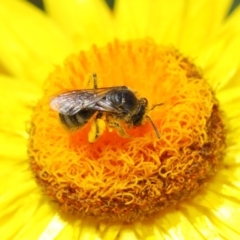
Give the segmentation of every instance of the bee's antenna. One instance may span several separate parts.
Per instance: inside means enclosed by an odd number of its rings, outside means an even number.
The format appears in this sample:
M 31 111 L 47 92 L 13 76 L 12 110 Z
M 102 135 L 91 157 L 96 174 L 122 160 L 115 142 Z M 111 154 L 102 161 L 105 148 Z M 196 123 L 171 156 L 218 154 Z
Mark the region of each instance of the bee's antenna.
M 163 105 L 163 103 L 160 103 L 155 105 L 149 110 L 152 111 L 155 107 Z
M 150 116 L 147 115 L 146 117 L 148 118 L 152 125 L 158 138 L 160 139 L 160 134 L 156 126 L 150 117 Z M 155 105 L 149 110 L 152 111 L 155 107 L 163 105 L 163 103 L 160 103 Z
M 152 125 L 158 138 L 159 140 L 160 138 L 160 134 L 156 126 L 150 117 L 151 116 L 146 115 L 147 119 L 148 118 Z M 156 106 L 156 105 L 155 104 L 155 106 Z

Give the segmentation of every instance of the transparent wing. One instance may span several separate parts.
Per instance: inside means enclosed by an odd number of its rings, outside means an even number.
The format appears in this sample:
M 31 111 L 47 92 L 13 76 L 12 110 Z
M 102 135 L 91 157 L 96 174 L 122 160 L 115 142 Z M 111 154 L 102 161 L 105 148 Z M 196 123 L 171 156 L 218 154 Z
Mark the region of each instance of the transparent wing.
M 79 90 L 66 92 L 53 97 L 50 101 L 50 107 L 54 110 L 62 114 L 71 115 L 73 115 L 83 109 L 91 109 L 100 111 L 112 111 L 112 109 L 110 110 L 111 106 L 108 107 L 109 104 L 105 105 L 103 98 L 111 91 L 118 89 L 126 89 L 125 85 L 120 87 L 116 87 L 104 88 L 93 89 Z M 99 102 L 101 104 L 96 104 Z
M 67 92 L 56 96 L 50 100 L 50 107 L 54 110 L 62 114 L 70 115 L 74 115 L 75 114 L 85 107 L 86 107 L 89 102 L 93 97 L 93 94 L 91 93 L 86 92 L 82 91 L 70 91 L 72 92 Z

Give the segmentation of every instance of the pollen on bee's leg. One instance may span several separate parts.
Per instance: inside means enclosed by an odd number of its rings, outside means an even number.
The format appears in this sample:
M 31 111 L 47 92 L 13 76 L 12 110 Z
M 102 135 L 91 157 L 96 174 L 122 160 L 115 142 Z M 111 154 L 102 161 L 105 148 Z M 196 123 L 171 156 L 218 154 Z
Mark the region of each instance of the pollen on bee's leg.
M 109 121 L 108 120 L 107 124 L 110 129 L 111 132 L 114 129 L 116 129 L 119 136 L 126 138 L 129 138 L 130 136 L 131 135 L 127 134 L 125 130 L 121 124 L 117 121 L 114 121 L 113 119 Z
M 106 129 L 106 123 L 104 119 L 100 118 L 97 117 L 93 122 L 91 126 L 91 128 L 88 134 L 88 141 L 91 143 L 95 142 L 102 136 Z
M 224 152 L 225 144 L 225 133 L 223 120 L 219 104 L 210 86 L 204 78 L 202 71 L 173 47 L 157 45 L 149 39 L 123 42 L 117 40 L 101 48 L 95 47 L 89 51 L 69 56 L 61 67 L 57 67 L 49 76 L 44 87 L 44 95 L 35 108 L 33 113 L 31 127 L 29 134 L 29 144 L 28 151 L 31 167 L 35 177 L 45 194 L 58 204 L 62 211 L 79 216 L 93 216 L 95 220 L 119 221 L 130 222 L 148 218 L 170 207 L 175 206 L 185 199 L 189 199 L 205 187 L 211 176 L 217 172 Z M 146 99 L 146 108 L 142 109 L 145 115 L 139 119 L 135 119 L 135 128 L 129 127 L 126 134 L 123 123 L 120 117 L 115 121 L 113 112 L 109 113 L 110 118 L 105 118 L 106 112 L 94 119 L 97 110 L 103 106 L 114 107 L 113 102 L 118 99 L 107 97 L 101 102 L 93 102 L 76 115 L 74 111 L 69 115 L 64 116 L 63 123 L 67 126 L 81 126 L 76 132 L 65 131 L 58 118 L 58 113 L 53 111 L 49 105 L 49 99 L 57 93 L 86 89 L 87 82 L 92 73 L 97 73 L 97 88 L 103 88 L 115 86 L 125 86 L 132 90 L 138 99 Z M 78 97 L 74 99 L 70 98 L 67 104 L 71 111 L 72 101 L 78 101 Z M 118 132 L 121 137 L 109 131 L 105 131 L 106 127 Z M 146 118 L 147 114 L 151 115 L 152 125 Z M 133 137 L 125 139 L 128 134 Z M 159 133 L 161 139 L 157 139 Z M 86 102 L 90 99 L 86 97 Z M 131 101 L 126 98 L 126 102 Z

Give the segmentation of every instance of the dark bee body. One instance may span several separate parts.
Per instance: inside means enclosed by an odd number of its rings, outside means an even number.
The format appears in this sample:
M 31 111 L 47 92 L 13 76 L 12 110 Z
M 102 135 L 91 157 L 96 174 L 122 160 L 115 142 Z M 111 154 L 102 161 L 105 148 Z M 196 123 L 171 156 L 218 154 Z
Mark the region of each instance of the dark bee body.
M 117 90 L 117 89 L 112 91 L 106 95 L 106 100 L 109 104 L 117 109 L 117 113 L 110 114 L 113 118 L 121 119 L 128 123 L 133 125 L 134 126 L 138 126 L 142 120 L 146 110 L 147 104 L 145 104 L 145 100 L 141 98 L 141 99 L 138 100 L 133 92 L 125 87 L 127 89 Z
M 119 120 L 124 122 L 131 126 L 140 126 L 144 120 L 145 116 L 149 118 L 151 123 L 153 126 L 158 137 L 160 136 L 154 124 L 146 114 L 148 103 L 146 98 L 142 98 L 138 99 L 135 94 L 135 93 L 125 86 L 115 86 L 117 87 L 102 88 L 79 90 L 67 92 L 56 96 L 51 100 L 50 105 L 52 109 L 58 112 L 61 123 L 69 130 L 75 130 L 84 126 L 95 113 L 97 113 L 95 119 L 95 137 L 90 141 L 93 142 L 103 133 L 99 132 L 98 120 L 104 116 L 107 125 L 111 128 L 116 128 L 120 136 L 128 136 L 119 122 Z
M 85 125 L 94 114 L 97 111 L 93 110 L 90 110 L 84 109 L 73 115 L 68 115 L 59 113 L 59 118 L 61 122 L 67 129 L 71 130 L 75 130 Z
M 144 97 L 139 100 L 136 98 L 135 94 L 124 86 L 119 89 L 114 89 L 109 91 L 107 95 L 101 99 L 102 103 L 98 106 L 97 102 L 93 108 L 98 107 L 102 107 L 104 102 L 105 107 L 113 109 L 113 113 L 109 112 L 108 115 L 112 117 L 117 119 L 121 119 L 130 124 L 134 126 L 138 126 L 142 124 L 141 123 L 145 114 L 147 105 L 147 101 Z M 85 108 L 73 115 L 59 113 L 59 116 L 61 123 L 71 130 L 77 129 L 85 125 L 89 120 L 97 111 L 93 109 L 92 110 L 90 105 L 89 108 Z M 104 112 L 104 108 L 100 111 Z
M 141 98 L 138 103 L 138 108 L 136 112 L 132 117 L 131 119 L 133 126 L 140 126 L 142 123 L 144 116 L 145 116 L 148 103 L 146 98 Z

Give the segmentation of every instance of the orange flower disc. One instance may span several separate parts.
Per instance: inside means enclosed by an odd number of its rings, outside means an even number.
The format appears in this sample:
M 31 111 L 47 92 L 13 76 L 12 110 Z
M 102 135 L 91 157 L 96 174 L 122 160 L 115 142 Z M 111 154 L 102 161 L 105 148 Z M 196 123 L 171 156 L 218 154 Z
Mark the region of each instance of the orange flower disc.
M 121 220 L 129 222 L 147 217 L 192 196 L 204 187 L 209 177 L 215 173 L 223 154 L 224 146 L 224 128 L 217 101 L 214 96 L 213 92 L 202 76 L 201 72 L 191 62 L 172 47 L 157 45 L 148 39 L 135 41 L 123 42 L 116 41 L 103 48 L 94 47 L 88 52 L 81 52 L 77 55 L 69 56 L 63 66 L 57 66 L 55 70 L 46 81 L 43 98 L 39 102 L 34 111 L 32 121 L 32 127 L 30 131 L 29 152 L 31 167 L 38 182 L 42 187 L 45 193 L 58 203 L 62 210 L 82 216 L 93 216 L 98 219 Z M 90 77 L 93 73 L 97 73 L 98 79 L 98 87 L 127 86 L 136 93 L 138 98 L 144 97 L 148 99 L 149 105 L 147 114 L 151 117 L 161 136 L 159 140 L 147 117 L 141 126 L 134 128 L 121 123 L 125 130 L 132 137 L 126 138 L 119 136 L 115 130 L 111 131 L 107 129 L 95 143 L 89 143 L 87 135 L 94 121 L 94 115 L 86 125 L 74 132 L 67 131 L 60 123 L 58 113 L 50 109 L 49 102 L 51 96 L 62 92 L 92 87 Z M 151 110 L 153 106 L 160 103 L 164 105 L 157 106 Z

